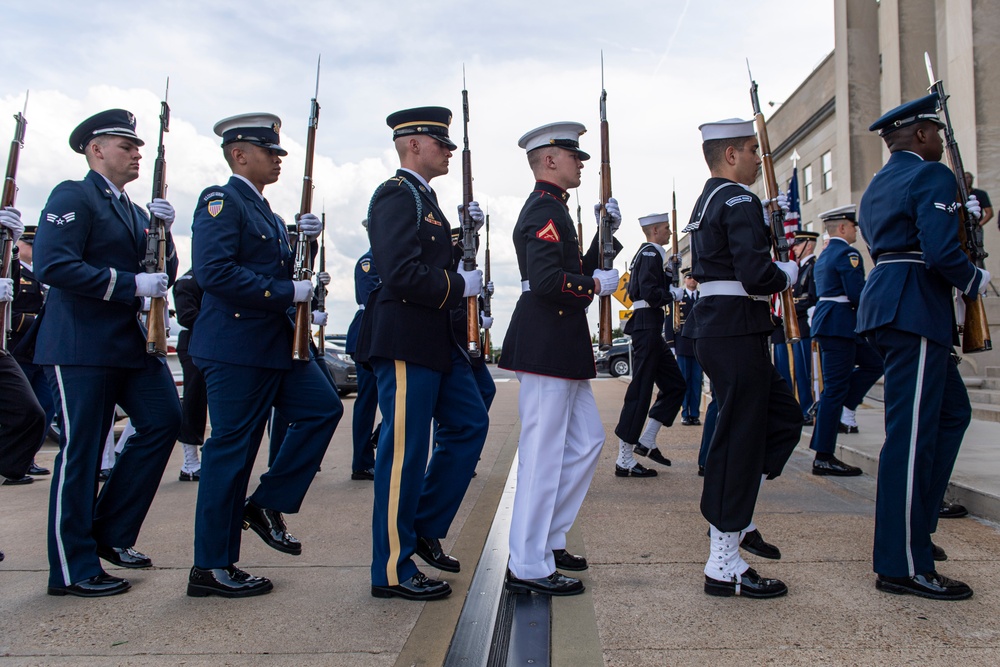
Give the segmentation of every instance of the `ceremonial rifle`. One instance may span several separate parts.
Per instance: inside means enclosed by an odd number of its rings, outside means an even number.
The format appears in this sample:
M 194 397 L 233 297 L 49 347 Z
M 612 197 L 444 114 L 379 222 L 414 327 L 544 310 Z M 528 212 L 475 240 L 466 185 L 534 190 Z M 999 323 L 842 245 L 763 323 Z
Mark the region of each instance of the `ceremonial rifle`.
M 146 350 L 148 354 L 158 357 L 165 357 L 167 353 L 167 306 L 165 297 L 152 297 L 146 321 L 147 334 L 146 341 Z M 146 248 L 143 264 L 146 273 L 166 273 L 166 222 L 151 213 L 149 229 L 146 238 Z M 169 82 L 168 76 L 164 97 L 161 106 L 157 155 L 154 164 L 152 191 L 152 199 L 165 199 L 167 188 L 165 177 L 166 164 L 165 159 L 164 134 L 169 131 L 170 108 L 168 104 Z
M 984 268 L 984 260 L 987 255 L 978 232 L 979 222 L 967 214 L 965 204 L 969 199 L 970 193 L 964 177 L 965 172 L 960 152 L 951 122 L 947 104 L 948 96 L 945 92 L 942 80 L 935 78 L 929 56 L 925 51 L 925 62 L 930 84 L 927 91 L 938 94 L 938 111 L 943 115 L 946 155 L 957 180 L 959 204 L 957 212 L 959 220 L 958 234 L 959 242 L 971 262 L 978 268 Z M 992 350 L 989 327 L 982 295 L 977 293 L 973 298 L 963 293 L 962 297 L 965 305 L 965 318 L 961 328 L 963 353 L 972 353 Z
M 317 101 L 320 70 L 320 58 L 317 62 L 316 89 L 311 104 L 308 125 L 303 186 L 299 214 L 298 218 L 311 211 L 313 191 L 313 171 L 316 135 L 320 107 Z M 310 360 L 309 343 L 312 321 L 311 300 L 296 303 L 292 358 L 296 360 Z M 293 275 L 295 280 L 312 280 L 313 274 L 311 244 L 300 231 L 297 223 L 297 235 L 296 252 Z
M 470 213 L 470 204 L 473 200 L 471 165 L 471 152 L 469 148 L 469 134 L 468 130 L 469 118 L 468 92 L 465 86 L 465 74 L 463 65 L 463 87 L 462 94 L 464 137 L 464 147 L 462 153 L 463 211 L 461 224 L 462 234 L 462 260 L 464 271 L 474 271 L 477 267 L 477 234 L 474 221 Z M 467 345 L 466 350 L 470 357 L 479 357 L 481 353 L 479 335 L 479 318 L 478 295 L 467 296 Z
M 486 238 L 484 262 L 484 270 L 485 287 L 483 293 L 483 305 L 482 312 L 484 317 L 491 317 L 491 300 L 492 296 L 488 286 L 491 280 L 490 238 L 490 220 L 488 211 L 486 215 L 485 234 Z M 492 362 L 492 352 L 489 329 L 484 329 L 484 346 L 487 359 Z
M 603 270 L 613 270 L 614 255 L 613 222 L 605 207 L 612 196 L 609 146 L 609 127 L 607 119 L 606 106 L 607 95 L 604 86 L 603 51 L 601 57 L 602 90 L 600 98 L 600 128 L 601 150 L 600 187 L 600 220 L 598 229 L 600 254 L 599 267 Z M 610 295 L 599 297 L 599 318 L 598 335 L 599 349 L 606 350 L 612 346 L 612 307 Z
M 789 258 L 789 247 L 784 228 L 784 213 L 777 201 L 779 191 L 775 174 L 765 119 L 761 111 L 758 96 L 758 87 L 750 71 L 749 60 L 747 62 L 751 83 L 750 92 L 760 153 L 765 190 L 765 196 L 769 201 L 768 207 L 772 240 L 772 251 L 778 261 L 787 262 Z M 793 284 L 779 294 L 786 342 L 791 343 L 798 342 L 801 337 L 794 305 Z
M 26 127 L 26 120 L 24 115 L 27 105 L 28 93 L 26 94 L 24 110 L 14 116 L 16 122 L 14 137 L 10 146 L 5 178 L 0 204 L 0 208 L 14 205 L 17 193 L 16 176 L 20 152 L 23 147 Z M 11 278 L 13 247 L 13 234 L 5 227 L 0 227 L 0 243 L 3 247 L 0 251 L 0 278 Z M 0 310 L 0 350 L 7 353 L 7 339 L 12 326 L 11 302 L 5 302 Z
M 319 269 L 320 273 L 325 272 L 325 206 L 321 216 L 322 228 L 319 245 Z M 325 301 L 327 294 L 327 285 L 318 280 L 316 288 L 316 298 L 318 303 L 317 310 L 326 313 Z M 317 339 L 317 356 L 325 356 L 325 325 L 320 325 L 318 330 Z
M 678 245 L 676 194 L 676 190 L 674 186 L 672 193 L 671 231 L 672 249 L 672 255 L 669 261 L 671 266 L 672 274 L 672 285 L 676 288 L 680 286 L 680 274 L 681 262 Z M 679 333 L 681 326 L 681 317 L 680 306 L 675 302 L 672 306 L 673 330 Z

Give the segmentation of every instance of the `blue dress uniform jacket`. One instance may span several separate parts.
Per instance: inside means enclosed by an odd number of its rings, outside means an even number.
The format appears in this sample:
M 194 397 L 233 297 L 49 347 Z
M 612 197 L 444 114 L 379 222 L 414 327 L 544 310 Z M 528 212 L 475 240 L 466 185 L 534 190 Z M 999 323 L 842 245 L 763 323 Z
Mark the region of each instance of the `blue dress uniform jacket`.
M 523 207 L 512 234 L 522 283 L 527 282 L 529 289 L 521 292 L 504 341 L 499 367 L 507 369 L 569 379 L 590 379 L 597 376 L 586 311 L 594 299 L 595 282 L 592 273 L 599 268 L 599 246 L 596 234 L 587 253 L 581 259 L 574 221 L 567 207 L 568 193 L 554 184 L 539 181 Z M 557 332 L 561 335 L 538 335 L 538 331 Z M 614 245 L 616 256 L 622 247 L 616 238 Z
M 361 363 L 356 363 L 356 374 L 358 387 L 353 409 L 352 430 L 353 449 L 352 472 L 368 471 L 373 468 L 375 460 L 372 439 L 378 403 L 376 378 L 371 370 Z M 366 303 L 370 294 L 381 283 L 370 248 L 356 262 L 354 275 L 356 302 L 359 307 L 346 333 L 345 352 L 355 357 Z
M 849 302 L 826 300 L 817 301 L 813 316 L 812 335 L 817 336 L 833 336 L 852 339 L 856 337 L 857 315 L 856 313 L 865 284 L 865 270 L 861 254 L 842 239 L 834 237 L 817 259 L 814 273 L 817 298 L 830 297 L 847 297 Z
M 357 350 L 357 343 L 360 332 L 364 309 L 369 296 L 380 283 L 380 278 L 374 262 L 370 247 L 358 260 L 355 267 L 354 278 L 356 301 L 359 307 L 348 328 L 345 344 L 345 350 L 347 354 L 354 355 Z

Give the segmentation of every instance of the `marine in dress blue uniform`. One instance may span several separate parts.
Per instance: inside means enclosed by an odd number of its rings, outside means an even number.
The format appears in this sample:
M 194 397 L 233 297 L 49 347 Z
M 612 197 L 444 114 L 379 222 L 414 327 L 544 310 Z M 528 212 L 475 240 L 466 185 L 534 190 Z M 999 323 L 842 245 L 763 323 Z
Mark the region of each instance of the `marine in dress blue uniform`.
M 371 292 L 381 283 L 370 248 L 357 260 L 354 275 L 356 300 L 358 309 L 347 331 L 345 351 L 355 359 L 358 387 L 353 409 L 352 430 L 353 448 L 351 480 L 374 480 L 375 453 L 373 445 L 377 438 L 375 427 L 375 419 L 378 406 L 377 383 L 374 373 L 365 364 L 357 363 L 357 341 L 367 300 Z M 364 225 L 366 229 L 368 222 L 366 218 Z
M 657 471 L 645 468 L 634 459 L 632 451 L 667 466 L 671 463 L 656 446 L 656 435 L 661 425 L 671 426 L 685 398 L 684 379 L 672 352 L 662 336 L 665 317 L 664 307 L 676 299 L 670 288 L 671 277 L 666 267 L 666 252 L 663 246 L 670 238 L 669 214 L 653 214 L 638 219 L 647 240 L 640 247 L 630 265 L 628 293 L 633 302 L 633 315 L 626 321 L 624 333 L 631 336 L 633 348 L 633 364 L 632 379 L 628 386 L 615 433 L 619 438 L 619 452 L 614 475 L 621 477 L 649 477 L 657 475 Z M 656 399 L 650 407 L 654 384 L 658 390 Z M 650 423 L 645 432 L 643 428 L 647 415 Z
M 842 462 L 834 456 L 842 410 L 846 404 L 857 406 L 882 373 L 881 359 L 872 347 L 855 332 L 857 321 L 856 313 L 865 281 L 864 259 L 852 246 L 857 236 L 854 204 L 824 212 L 821 216 L 831 240 L 816 261 L 814 272 L 817 301 L 812 318 L 811 333 L 820 346 L 823 386 L 810 446 L 816 453 L 812 473 L 819 475 L 854 476 L 862 474 L 862 469 Z
M 973 595 L 970 586 L 937 574 L 932 555 L 931 535 L 936 529 L 938 513 L 961 442 L 971 419 L 971 406 L 951 348 L 957 340 L 952 289 L 973 297 L 986 289 L 990 274 L 974 266 L 960 248 L 956 176 L 940 161 L 943 153 L 942 124 L 936 112 L 937 94 L 932 94 L 890 110 L 868 129 L 881 132 L 891 156 L 869 185 L 859 207 L 859 223 L 875 265 L 860 296 L 857 328 L 883 357 L 885 370 L 886 436 L 879 463 L 873 563 L 878 589 L 941 599 L 962 599 Z
M 517 481 L 509 537 L 510 556 L 506 585 L 508 590 L 567 596 L 585 591 L 581 580 L 563 575 L 557 568 L 574 571 L 588 568 L 585 559 L 566 552 L 566 534 L 574 522 L 592 479 L 605 434 L 589 380 L 597 375 L 586 312 L 596 296 L 610 295 L 618 288 L 618 270 L 600 270 L 597 234 L 582 258 L 576 227 L 567 205 L 569 188 L 579 187 L 583 162 L 591 157 L 580 149 L 579 138 L 587 129 L 580 123 L 552 123 L 527 132 L 517 143 L 526 153 L 536 182 L 521 211 L 512 235 L 523 289 L 505 337 L 499 367 L 517 372 L 520 383 L 518 408 L 522 426 L 518 447 Z M 606 206 L 615 230 L 622 220 L 616 201 L 610 198 Z M 622 247 L 614 240 L 615 255 Z
M 71 149 L 85 155 L 91 170 L 82 181 L 65 181 L 54 188 L 42 212 L 34 245 L 33 267 L 38 279 L 50 286 L 45 306 L 36 327 L 33 362 L 44 367 L 53 393 L 60 401 L 62 418 L 61 449 L 55 460 L 50 497 L 48 542 L 50 595 L 108 596 L 128 590 L 129 582 L 103 572 L 99 558 L 128 567 L 148 567 L 152 561 L 132 548 L 159 483 L 179 429 L 181 412 L 173 380 L 164 360 L 146 353 L 146 331 L 139 317 L 143 297 L 164 296 L 177 271 L 177 256 L 168 230 L 166 273 L 143 273 L 149 215 L 125 195 L 124 186 L 138 177 L 141 141 L 135 133 L 135 117 L 125 110 L 115 109 L 96 114 L 79 125 L 70 136 Z M 116 403 L 128 413 L 135 430 L 98 495 L 96 486 L 102 448 L 112 425 Z M 175 212 L 163 199 L 147 206 L 170 226 Z
M 423 107 L 396 112 L 386 117 L 402 167 L 378 188 L 370 201 L 368 230 L 372 255 L 382 281 L 368 297 L 358 342 L 358 360 L 371 366 L 376 376 L 379 406 L 383 417 L 375 464 L 371 595 L 419 600 L 441 599 L 452 592 L 447 582 L 426 577 L 412 561 L 415 554 L 443 571 L 459 571 L 459 561 L 441 551 L 440 540 L 445 538 L 475 470 L 488 428 L 488 415 L 460 341 L 455 340 L 451 313 L 466 297 L 478 295 L 482 287 L 482 271 L 458 269 L 449 223 L 428 181 L 448 173 L 449 160 L 456 146 L 447 135 L 452 113 L 443 107 Z M 439 425 L 435 449 L 428 465 L 429 435 L 432 419 Z
M 767 296 L 793 285 L 798 270 L 794 262 L 771 262 L 769 230 L 763 219 L 761 201 L 745 187 L 755 181 L 760 163 L 752 121 L 730 120 L 702 125 L 703 151 L 712 174 L 695 205 L 691 222 L 685 229 L 691 237 L 692 275 L 699 283 L 701 295 L 684 325 L 684 333 L 695 340 L 695 355 L 712 382 L 719 408 L 717 425 L 707 453 L 701 511 L 710 524 L 711 553 L 705 567 L 705 593 L 722 596 L 773 597 L 787 593 L 787 587 L 779 580 L 762 578 L 739 556 L 739 544 L 749 536 L 755 542 L 761 537 L 753 523 L 754 506 L 763 480 L 778 477 L 800 437 L 802 413 L 789 387 L 771 363 L 767 340 L 773 329 Z M 781 554 L 772 546 L 771 558 Z
M 288 153 L 279 144 L 280 119 L 270 114 L 248 114 L 224 119 L 214 126 L 233 174 L 227 184 L 207 187 L 198 198 L 193 221 L 193 271 L 204 294 L 188 351 L 205 377 L 212 434 L 204 447 L 196 510 L 194 563 L 189 576 L 188 595 L 238 597 L 268 593 L 273 587 L 268 578 L 252 576 L 238 568 L 242 529 L 251 528 L 271 547 L 296 556 L 302 545 L 286 531 L 282 513 L 298 512 L 344 409 L 331 384 L 312 360 L 292 361 L 293 326 L 290 313 L 295 303 L 312 299 L 312 281 L 293 279 L 294 250 L 281 219 L 273 213 L 261 191 L 279 178 L 281 157 Z M 278 409 L 291 424 L 275 460 L 248 499 L 245 493 L 271 407 Z M 321 222 L 309 212 L 298 219 L 301 232 L 313 239 L 320 232 Z
M 680 310 L 681 330 L 677 332 L 675 351 L 677 355 L 677 362 L 685 381 L 685 392 L 682 407 L 682 425 L 700 425 L 700 406 L 702 393 L 703 371 L 694 353 L 694 341 L 683 334 L 683 325 L 700 295 L 697 286 L 697 282 L 690 274 L 690 267 L 682 272 L 684 285 L 681 299 L 676 305 Z

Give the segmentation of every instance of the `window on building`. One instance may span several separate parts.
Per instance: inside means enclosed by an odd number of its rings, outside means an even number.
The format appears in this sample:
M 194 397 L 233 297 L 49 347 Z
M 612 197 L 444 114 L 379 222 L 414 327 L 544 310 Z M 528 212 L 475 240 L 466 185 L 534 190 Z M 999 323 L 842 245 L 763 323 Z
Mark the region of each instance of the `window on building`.
M 824 192 L 830 190 L 833 186 L 832 163 L 832 156 L 830 150 L 822 155 L 821 159 L 822 179 L 822 191 Z
M 809 202 L 813 197 L 813 180 L 812 165 L 807 165 L 803 171 L 803 187 L 804 201 Z

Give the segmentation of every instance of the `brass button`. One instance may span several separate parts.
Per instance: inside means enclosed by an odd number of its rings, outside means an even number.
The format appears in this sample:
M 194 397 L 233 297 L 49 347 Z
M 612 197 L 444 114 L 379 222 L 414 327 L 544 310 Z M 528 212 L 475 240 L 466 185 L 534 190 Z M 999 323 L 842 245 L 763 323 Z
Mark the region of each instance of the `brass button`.
M 581 291 L 582 290 L 582 286 L 578 286 L 578 291 Z
M 561 317 L 562 316 L 564 311 L 560 310 L 559 309 L 558 313 Z
M 588 294 L 593 294 L 593 290 L 591 289 L 592 290 L 588 290 Z
M 568 282 L 566 283 L 568 284 L 566 284 L 568 288 L 572 288 L 572 284 Z
M 436 239 L 434 235 L 432 235 L 431 238 L 432 241 L 435 241 Z
M 265 298 L 269 298 L 271 295 L 270 291 L 266 290 L 265 289 L 264 296 Z
M 239 314 L 238 312 L 234 314 L 235 319 L 236 318 L 240 318 L 240 312 Z

